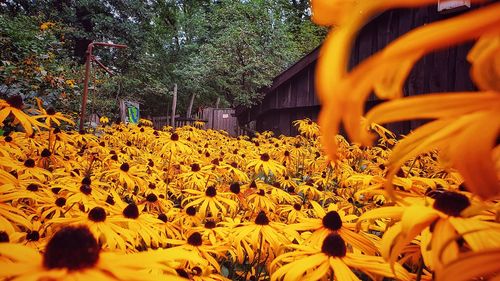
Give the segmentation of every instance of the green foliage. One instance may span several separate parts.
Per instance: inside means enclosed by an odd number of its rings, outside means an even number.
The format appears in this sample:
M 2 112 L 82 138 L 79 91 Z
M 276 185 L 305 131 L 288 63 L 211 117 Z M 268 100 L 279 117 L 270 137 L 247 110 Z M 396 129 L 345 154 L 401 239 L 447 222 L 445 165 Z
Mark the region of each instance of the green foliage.
M 95 49 L 95 55 L 117 75 L 111 77 L 95 67 L 95 93 L 91 91 L 89 108 L 95 113 L 112 117 L 118 114 L 118 98 L 129 98 L 141 102 L 141 115 L 165 115 L 171 101 L 171 91 L 175 82 L 178 86 L 178 112 L 184 114 L 192 94 L 196 94 L 195 107 L 213 105 L 219 97 L 223 105 L 232 106 L 254 104 L 260 100 L 262 88 L 270 85 L 272 78 L 305 54 L 319 45 L 325 34 L 325 30 L 312 24 L 309 19 L 308 1 L 294 0 L 218 0 L 113 1 L 93 0 L 71 1 L 62 0 L 55 3 L 47 1 L 35 1 L 7 2 L 0 10 L 5 15 L 0 17 L 2 67 L 0 71 L 3 86 L 8 85 L 9 91 L 19 91 L 26 95 L 41 96 L 69 111 L 78 111 L 80 91 L 83 87 L 83 64 L 86 45 L 92 41 L 101 41 L 128 44 L 126 51 L 99 47 Z M 56 23 L 52 28 L 40 31 L 40 23 L 48 21 Z M 75 88 L 67 88 L 66 79 L 75 81 Z M 24 63 L 28 58 L 35 63 L 29 67 Z M 55 80 L 46 79 L 47 75 L 59 78 Z
M 41 98 L 46 104 L 50 104 L 69 113 L 77 110 L 74 101 L 79 92 L 76 81 L 77 68 L 72 59 L 68 57 L 64 40 L 64 34 L 69 30 L 50 23 L 45 23 L 52 27 L 45 29 L 41 27 L 41 19 L 25 16 L 10 17 L 5 15 L 0 15 L 0 40 L 1 44 L 0 53 L 1 57 L 0 72 L 0 96 L 20 95 L 24 97 L 27 102 L 33 103 L 35 97 Z

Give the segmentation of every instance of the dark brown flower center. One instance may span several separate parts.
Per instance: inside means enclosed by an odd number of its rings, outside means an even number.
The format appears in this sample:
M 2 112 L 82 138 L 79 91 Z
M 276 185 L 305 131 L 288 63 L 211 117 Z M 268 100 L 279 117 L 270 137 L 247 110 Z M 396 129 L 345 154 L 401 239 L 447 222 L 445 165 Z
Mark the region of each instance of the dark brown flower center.
M 293 206 L 294 209 L 298 211 L 300 211 L 302 207 L 302 205 L 297 203 L 296 202 Z
M 88 177 L 84 177 L 81 182 L 81 184 L 86 185 L 90 185 L 91 183 L 91 179 Z
M 241 190 L 240 188 L 240 184 L 237 182 L 233 183 L 230 186 L 230 191 L 235 194 L 239 194 Z
M 125 171 L 123 172 L 128 172 L 130 168 L 129 164 L 128 163 L 124 163 L 120 166 L 120 170 Z
M 56 112 L 54 108 L 52 107 L 48 108 L 46 111 L 47 115 L 51 115 L 51 116 L 56 114 Z
M 206 190 L 205 194 L 207 195 L 205 196 L 211 197 L 215 197 L 217 194 L 216 188 L 213 186 L 209 186 Z
M 197 276 L 201 276 L 203 272 L 203 270 L 198 266 L 196 266 L 192 268 L 192 273 Z
M 80 191 L 86 195 L 90 195 L 92 193 L 92 189 L 91 186 L 84 184 L 82 184 L 80 188 Z
M 265 162 L 269 161 L 270 160 L 270 156 L 266 153 L 262 153 L 264 154 L 261 154 L 260 159 Z
M 123 211 L 123 215 L 127 218 L 133 219 L 137 219 L 139 216 L 139 212 L 138 208 L 136 204 L 130 203 L 132 204 L 128 204 L 127 207 L 125 207 Z
M 157 201 L 158 199 L 158 197 L 154 194 L 150 193 L 152 194 L 148 194 L 146 197 L 146 200 L 151 203 L 153 203 Z
M 27 233 L 26 238 L 29 241 L 38 241 L 40 239 L 40 235 L 38 231 L 31 231 Z
M 187 241 L 188 243 L 189 244 L 193 246 L 201 246 L 202 244 L 202 237 L 200 233 L 196 232 L 195 232 L 189 236 Z
M 51 238 L 46 247 L 43 258 L 43 264 L 45 268 L 49 269 L 64 268 L 70 270 L 79 270 L 87 268 L 91 268 L 97 264 L 99 257 L 100 248 L 96 240 L 87 227 L 79 226 L 81 227 L 66 227 L 60 230 Z
M 106 203 L 111 204 L 109 205 L 114 205 L 115 203 L 114 198 L 110 195 L 108 195 L 106 199 Z
M 63 207 L 66 203 L 66 199 L 62 197 L 58 197 L 55 202 L 56 206 L 61 207 Z
M 191 206 L 186 209 L 186 213 L 190 216 L 194 216 L 196 213 L 196 208 L 192 206 Z
M 258 225 L 267 225 L 269 224 L 269 220 L 267 216 L 264 211 L 260 211 L 255 220 L 255 223 Z
M 13 95 L 6 100 L 7 102 L 10 106 L 20 110 L 22 110 L 22 109 L 24 105 L 22 97 L 19 95 Z
M 9 236 L 6 232 L 2 231 L 0 231 L 0 243 L 9 242 L 10 240 Z
M 165 222 L 169 221 L 168 220 L 168 218 L 164 213 L 160 213 L 162 214 L 159 214 L 157 218 L 162 221 Z
M 49 150 L 45 148 L 46 149 L 43 149 L 41 153 L 41 157 L 47 158 L 45 157 L 50 157 L 52 154 Z
M 107 217 L 105 210 L 101 207 L 95 207 L 91 209 L 88 214 L 88 218 L 92 221 L 97 222 L 102 222 L 106 220 L 106 215 Z
M 198 165 L 200 164 L 194 163 L 196 164 L 192 164 L 191 167 L 192 172 L 197 172 L 201 170 L 200 166 Z
M 27 159 L 24 163 L 24 166 L 28 168 L 32 168 L 35 167 L 35 161 L 32 159 L 31 158 Z
M 471 204 L 467 196 L 459 193 L 448 191 L 444 191 L 436 194 L 436 199 L 433 205 L 434 209 L 438 210 L 451 216 L 455 216 L 456 217 L 460 216 L 461 212 L 465 209 L 471 205 Z
M 339 230 L 342 226 L 342 221 L 340 215 L 335 211 L 330 211 L 323 217 L 322 222 L 323 226 L 326 228 L 330 230 L 335 231 Z
M 248 186 L 251 188 L 257 188 L 257 185 L 255 181 L 252 181 L 250 185 Z
M 331 257 L 344 257 L 346 254 L 347 248 L 346 250 L 346 245 L 344 241 L 341 236 L 336 233 L 330 233 L 324 240 L 321 249 L 323 253 Z
M 39 190 L 39 186 L 36 184 L 31 183 L 31 185 L 30 183 L 27 187 L 27 190 L 30 191 L 35 192 Z
M 179 139 L 179 135 L 177 133 L 173 133 L 170 138 L 172 141 L 178 141 Z
M 206 227 L 204 228 L 211 229 L 212 229 L 216 227 L 216 223 L 214 221 L 210 220 L 209 220 L 207 221 L 206 221 L 204 225 Z

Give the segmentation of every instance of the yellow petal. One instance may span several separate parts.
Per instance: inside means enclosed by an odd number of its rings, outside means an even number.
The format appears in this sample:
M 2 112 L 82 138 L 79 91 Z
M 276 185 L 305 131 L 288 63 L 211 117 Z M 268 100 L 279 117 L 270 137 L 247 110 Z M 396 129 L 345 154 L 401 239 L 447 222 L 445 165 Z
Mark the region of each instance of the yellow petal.
M 471 252 L 463 255 L 453 262 L 447 265 L 442 272 L 437 272 L 436 277 L 436 281 L 468 281 L 477 278 L 494 274 L 498 274 L 499 270 L 500 248 L 478 252 Z
M 500 195 L 500 184 L 493 160 L 493 149 L 497 140 L 498 133 L 500 129 L 500 117 L 499 119 L 500 110 L 498 109 L 476 114 L 474 119 L 471 118 L 468 125 L 465 126 L 460 134 L 456 136 L 449 145 L 449 152 L 453 165 L 460 173 L 463 177 L 466 185 L 469 190 L 484 199 L 488 199 Z
M 500 94 L 493 92 L 483 92 L 481 93 L 461 93 L 439 94 L 427 94 L 423 96 L 418 96 L 408 97 L 403 99 L 385 102 L 375 107 L 367 113 L 366 118 L 369 123 L 375 122 L 381 124 L 406 120 L 419 119 L 434 119 L 462 115 L 480 110 L 500 108 Z
M 477 86 L 483 90 L 489 90 L 500 91 L 500 34 L 491 34 L 493 35 L 488 34 L 481 37 L 476 43 L 469 53 L 467 59 L 472 63 L 471 72 L 471 76 Z
M 459 252 L 457 243 L 454 240 L 456 236 L 456 233 L 454 228 L 448 220 L 439 220 L 435 225 L 432 235 L 431 247 L 433 256 L 434 269 L 439 270 L 442 265 L 450 262 L 454 260 L 457 256 Z M 453 239 L 452 243 L 449 243 L 450 239 Z

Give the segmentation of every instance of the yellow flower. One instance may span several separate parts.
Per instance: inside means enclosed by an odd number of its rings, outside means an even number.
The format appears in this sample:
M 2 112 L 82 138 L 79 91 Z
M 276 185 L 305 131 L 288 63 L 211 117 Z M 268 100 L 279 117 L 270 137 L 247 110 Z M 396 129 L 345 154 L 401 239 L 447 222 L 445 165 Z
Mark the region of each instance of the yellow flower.
M 500 114 L 500 94 L 492 92 L 483 93 L 467 93 L 427 95 L 420 97 L 410 97 L 399 100 L 387 102 L 373 109 L 367 116 L 368 120 L 382 123 L 421 118 L 437 118 L 437 120 L 422 126 L 396 145 L 389 159 L 387 176 L 389 184 L 401 166 L 409 159 L 435 148 L 441 148 L 442 153 L 446 154 L 452 164 L 464 177 L 467 188 L 472 192 L 486 199 L 500 194 L 500 184 L 498 180 L 493 157 L 494 141 L 496 140 L 500 123 L 496 117 Z
M 317 219 L 313 218 L 304 218 L 298 223 L 290 226 L 292 229 L 300 231 L 313 231 L 310 237 L 305 241 L 305 244 L 312 244 L 319 245 L 324 238 L 333 232 L 338 234 L 353 247 L 365 253 L 365 254 L 374 255 L 379 251 L 372 241 L 362 234 L 355 232 L 355 224 L 351 222 L 358 217 L 354 215 L 346 214 L 344 210 L 339 210 L 335 204 L 331 204 L 327 213 L 316 201 L 310 201 L 311 204 L 318 217 Z
M 319 136 L 320 132 L 319 125 L 308 118 L 305 119 L 299 120 L 294 121 L 293 124 L 294 125 L 298 127 L 298 131 L 303 135 L 309 138 L 314 138 Z
M 52 124 L 53 123 L 60 127 L 61 123 L 60 121 L 64 121 L 70 124 L 74 125 L 75 123 L 70 119 L 59 112 L 56 112 L 54 108 L 50 107 L 46 110 L 43 108 L 41 100 L 37 98 L 37 103 L 41 114 L 34 116 L 34 119 L 39 119 L 44 118 L 45 120 L 45 124 L 50 128 Z
M 44 31 L 55 26 L 55 23 L 51 22 L 43 22 L 40 26 L 40 30 L 43 31 Z
M 199 258 L 190 252 L 178 249 L 157 250 L 125 255 L 111 252 L 101 252 L 99 245 L 87 228 L 83 227 L 66 227 L 57 232 L 49 241 L 43 255 L 28 247 L 16 244 L 0 243 L 0 257 L 5 259 L 0 259 L 0 277 L 5 278 L 24 279 L 83 280 L 94 279 L 114 281 L 119 280 L 157 280 L 161 279 L 176 280 L 185 280 L 176 276 L 175 267 L 185 261 L 191 261 L 200 262 Z M 160 269 L 161 274 L 148 273 L 149 269 Z
M 394 271 L 381 257 L 375 256 L 370 256 L 347 252 L 347 247 L 344 241 L 340 235 L 335 233 L 331 233 L 322 240 L 321 246 L 313 245 L 291 245 L 287 246 L 293 251 L 278 256 L 270 265 L 272 273 L 271 280 L 288 280 L 292 281 L 299 280 L 324 280 L 325 276 L 330 276 L 332 279 L 345 281 L 354 280 L 360 280 L 353 272 L 351 268 L 359 270 L 374 277 L 379 276 L 393 277 L 399 280 L 410 280 L 409 274 L 401 265 L 397 264 Z
M 403 202 L 409 206 L 395 206 L 378 208 L 367 212 L 360 216 L 359 221 L 376 218 L 391 218 L 398 221 L 385 232 L 381 244 L 382 254 L 391 264 L 395 263 L 403 249 L 420 234 L 421 250 L 424 261 L 427 266 L 439 272 L 445 264 L 454 260 L 459 252 L 459 247 L 456 241 L 457 235 L 461 236 L 473 252 L 500 247 L 500 238 L 498 224 L 486 220 L 493 220 L 494 215 L 485 215 L 475 209 L 472 201 L 465 195 L 449 191 L 443 191 L 434 193 L 435 200 L 430 198 L 422 199 L 407 199 Z
M 10 116 L 14 117 L 13 123 L 14 125 L 21 124 L 25 131 L 27 135 L 33 135 L 33 127 L 39 131 L 39 127 L 45 127 L 43 124 L 39 123 L 36 119 L 31 116 L 27 115 L 23 110 L 24 105 L 23 100 L 21 96 L 16 95 L 10 97 L 6 100 L 0 99 L 0 125 Z
M 202 216 L 205 217 L 209 214 L 214 218 L 218 218 L 220 213 L 223 216 L 234 213 L 237 208 L 237 203 L 233 200 L 225 197 L 229 196 L 229 193 L 217 191 L 215 186 L 212 185 L 207 187 L 205 191 L 201 191 L 189 189 L 184 189 L 183 192 L 187 193 L 187 197 L 183 200 L 182 204 L 189 202 L 185 206 L 185 208 L 199 206 L 199 211 Z
M 69 87 L 74 88 L 75 86 L 75 81 L 72 79 L 67 79 L 65 82 Z
M 105 116 L 101 116 L 103 117 L 100 117 L 99 122 L 102 124 L 108 124 L 109 122 L 109 118 Z
M 285 169 L 285 167 L 281 165 L 277 162 L 275 160 L 271 159 L 268 153 L 264 153 L 262 154 L 261 154 L 259 159 L 253 159 L 249 161 L 247 165 L 247 169 L 252 169 L 255 174 L 257 174 L 262 171 L 265 175 L 280 175 L 284 173 Z

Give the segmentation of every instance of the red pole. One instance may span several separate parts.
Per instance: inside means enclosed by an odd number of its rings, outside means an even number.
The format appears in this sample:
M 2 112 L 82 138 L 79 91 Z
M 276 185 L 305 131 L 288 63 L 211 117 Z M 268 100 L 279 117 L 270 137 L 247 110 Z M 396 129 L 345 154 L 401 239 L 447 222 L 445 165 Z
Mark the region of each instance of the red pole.
M 85 74 L 84 83 L 84 87 L 82 100 L 81 111 L 79 129 L 81 131 L 85 130 L 84 129 L 84 122 L 85 118 L 86 108 L 88 93 L 88 87 L 90 72 L 92 56 L 93 43 L 89 43 L 86 53 Z
M 84 124 L 88 94 L 88 86 L 91 66 L 91 62 L 95 60 L 97 63 L 109 73 L 111 74 L 109 70 L 101 63 L 93 58 L 92 51 L 94 45 L 98 46 L 102 46 L 118 48 L 126 48 L 127 46 L 125 45 L 100 42 L 91 42 L 88 46 L 86 53 L 85 73 L 84 84 L 84 88 L 83 92 L 81 109 L 79 129 L 82 132 L 84 128 Z

